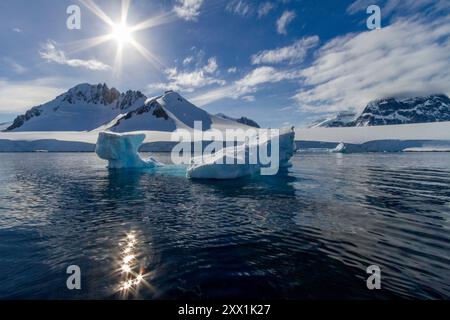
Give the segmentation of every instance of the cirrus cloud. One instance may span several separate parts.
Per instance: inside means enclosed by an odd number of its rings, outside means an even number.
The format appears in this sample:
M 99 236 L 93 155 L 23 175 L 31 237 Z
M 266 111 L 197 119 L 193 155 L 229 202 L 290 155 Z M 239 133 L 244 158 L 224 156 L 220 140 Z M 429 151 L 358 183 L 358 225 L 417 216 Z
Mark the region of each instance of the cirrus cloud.
M 214 76 L 218 68 L 217 61 L 215 57 L 208 59 L 206 64 L 191 71 L 180 71 L 176 68 L 169 68 L 165 70 L 168 81 L 169 82 L 153 83 L 148 86 L 150 89 L 157 90 L 168 90 L 168 89 L 186 92 L 191 92 L 196 89 L 215 84 L 218 85 L 226 85 L 225 81 Z
M 312 36 L 299 39 L 289 46 L 277 48 L 272 50 L 267 50 L 261 51 L 255 54 L 251 58 L 253 64 L 274 64 L 284 62 L 293 63 L 302 62 L 306 56 L 309 50 L 317 46 L 319 42 L 319 36 Z
M 283 12 L 283 13 L 277 21 L 276 24 L 277 28 L 277 32 L 280 34 L 286 35 L 287 33 L 286 27 L 296 18 L 296 12 L 287 10 Z
M 234 99 L 238 99 L 240 98 L 246 101 L 255 101 L 255 97 L 249 94 L 257 92 L 262 86 L 269 84 L 298 79 L 301 75 L 299 70 L 287 70 L 266 66 L 262 66 L 254 69 L 240 79 L 235 81 L 229 85 L 207 91 L 193 97 L 192 101 L 200 106 L 202 106 L 212 102 L 227 98 Z
M 104 63 L 95 59 L 86 60 L 78 59 L 69 59 L 63 51 L 56 48 L 56 42 L 49 40 L 44 44 L 42 45 L 42 49 L 39 53 L 42 59 L 46 60 L 47 62 L 51 62 L 72 67 L 80 67 L 85 68 L 90 70 L 103 71 L 111 69 L 111 66 Z

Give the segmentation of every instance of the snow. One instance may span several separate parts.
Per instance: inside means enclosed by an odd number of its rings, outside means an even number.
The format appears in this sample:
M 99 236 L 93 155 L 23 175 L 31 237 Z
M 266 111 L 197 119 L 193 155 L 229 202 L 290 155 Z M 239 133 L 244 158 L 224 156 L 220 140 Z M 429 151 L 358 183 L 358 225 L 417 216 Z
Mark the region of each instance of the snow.
M 337 153 L 341 153 L 345 151 L 346 147 L 344 143 L 342 143 L 342 142 L 338 144 L 335 149 L 331 150 L 331 152 Z
M 340 127 L 345 126 L 356 119 L 357 118 L 357 114 L 351 111 L 343 111 L 328 117 L 322 118 L 315 121 L 315 122 L 308 126 L 309 128 L 328 127 Z
M 417 147 L 407 148 L 402 151 L 407 152 L 450 152 L 450 145 L 446 147 L 438 147 L 440 146 L 434 147 Z
M 153 158 L 143 159 L 139 155 L 138 150 L 145 138 L 145 134 L 121 134 L 109 132 L 100 132 L 98 136 L 95 152 L 101 158 L 108 161 L 108 168 L 112 169 L 133 168 L 152 168 L 162 166 L 162 164 Z
M 203 130 L 207 130 L 211 128 L 212 121 L 211 119 L 211 115 L 202 109 L 199 108 L 194 105 L 175 92 L 169 91 L 160 98 L 157 99 L 157 101 L 164 109 L 169 116 L 171 118 L 175 121 L 177 128 L 181 128 L 185 129 L 194 128 L 194 121 L 201 121 L 203 125 Z
M 193 179 L 234 179 L 254 174 L 260 172 L 273 164 L 263 164 L 257 156 L 258 162 L 254 164 L 248 163 L 252 153 L 256 151 L 256 145 L 262 148 L 270 148 L 274 138 L 270 138 L 266 135 L 267 138 L 260 137 L 253 142 L 235 147 L 223 148 L 212 155 L 200 157 L 194 157 L 187 169 L 186 176 Z M 108 132 L 100 132 L 98 138 L 95 151 L 100 158 L 108 161 L 108 168 L 113 169 L 138 168 L 150 168 L 161 167 L 164 165 L 152 158 L 142 159 L 138 152 L 139 148 L 145 139 L 145 134 L 141 133 L 131 133 L 123 134 Z M 289 161 L 295 152 L 294 133 L 293 129 L 282 130 L 279 137 L 279 163 L 280 167 L 285 167 L 289 165 Z
M 28 118 L 18 127 L 13 130 L 14 132 L 53 131 L 91 131 L 108 123 L 119 115 L 127 110 L 133 110 L 144 105 L 146 97 L 140 93 L 129 91 L 125 94 L 121 94 L 114 88 L 110 89 L 105 85 L 98 85 L 80 84 L 71 89 L 67 92 L 44 104 L 33 108 L 39 114 Z
M 107 130 L 121 133 L 133 131 L 163 131 L 172 132 L 178 129 L 194 129 L 194 121 L 202 121 L 203 130 L 216 129 L 222 130 L 228 128 L 249 128 L 249 126 L 240 123 L 232 119 L 224 119 L 214 116 L 192 104 L 176 92 L 168 91 L 163 95 L 148 99 L 141 92 L 129 90 L 125 93 L 121 93 L 114 88 L 110 89 L 105 85 L 98 85 L 80 84 L 49 102 L 31 109 L 23 115 L 18 117 L 15 122 L 15 127 L 11 132 L 21 132 L 78 131 L 83 132 L 94 131 L 99 132 Z M 0 124 L 0 130 L 6 129 L 10 124 Z
M 13 122 L 3 122 L 5 123 L 0 123 L 0 131 L 7 129 L 12 123 Z
M 446 144 L 450 145 L 450 122 L 437 122 L 433 123 L 409 124 L 382 126 L 360 127 L 326 128 L 296 129 L 296 141 L 307 144 L 309 148 L 334 148 L 338 144 L 342 142 L 349 148 L 354 145 L 370 144 L 370 148 L 359 148 L 359 152 L 370 150 L 371 152 L 382 151 L 401 151 L 408 148 L 414 148 L 437 145 Z M 71 152 L 86 151 L 93 152 L 99 132 L 55 131 L 39 131 L 37 132 L 0 132 L 0 152 L 33 151 L 37 149 L 55 152 Z M 153 143 L 165 147 L 159 151 L 167 151 L 171 149 L 171 132 L 155 131 L 136 131 L 137 134 L 145 134 L 144 144 Z M 158 151 L 156 147 L 151 150 Z
M 450 121 L 445 122 L 424 123 L 412 124 L 391 125 L 381 126 L 355 127 L 325 128 L 296 129 L 296 140 L 307 141 L 313 141 L 345 143 L 362 144 L 370 141 L 381 140 L 400 140 L 404 141 L 411 140 L 446 140 L 450 141 Z
M 259 157 L 254 154 L 258 149 L 255 147 L 257 146 L 266 150 L 271 147 L 273 137 L 271 140 L 267 134 L 266 138 L 260 137 L 257 139 L 252 139 L 252 142 L 242 144 L 236 147 L 230 147 L 224 148 L 212 155 L 193 158 L 187 170 L 187 177 L 194 179 L 234 179 L 259 173 L 270 165 L 262 163 Z M 278 137 L 279 141 L 279 167 L 285 167 L 289 166 L 289 161 L 296 149 L 294 141 L 295 133 L 292 129 L 282 129 Z M 255 155 L 258 161 L 252 165 L 249 161 Z

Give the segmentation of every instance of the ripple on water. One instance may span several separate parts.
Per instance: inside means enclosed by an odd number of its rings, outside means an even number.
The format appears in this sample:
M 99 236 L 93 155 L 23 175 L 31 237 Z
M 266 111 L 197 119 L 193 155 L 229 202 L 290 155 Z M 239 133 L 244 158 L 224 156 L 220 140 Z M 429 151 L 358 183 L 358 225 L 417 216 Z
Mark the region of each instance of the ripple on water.
M 160 171 L 106 171 L 104 163 L 91 154 L 0 154 L 0 284 L 0 298 L 230 298 L 234 297 L 261 298 L 446 298 L 450 298 L 450 222 L 450 154 L 362 154 L 358 155 L 308 154 L 296 155 L 289 171 L 274 177 L 261 177 L 231 181 L 191 181 L 186 179 L 181 167 L 170 167 Z M 82 270 L 84 290 L 75 293 L 66 290 L 66 269 L 69 264 L 78 264 Z M 380 265 L 382 272 L 382 291 L 372 292 L 365 288 L 366 268 L 372 264 Z M 126 253 L 131 234 L 136 242 Z M 168 162 L 168 154 L 158 154 L 160 160 Z

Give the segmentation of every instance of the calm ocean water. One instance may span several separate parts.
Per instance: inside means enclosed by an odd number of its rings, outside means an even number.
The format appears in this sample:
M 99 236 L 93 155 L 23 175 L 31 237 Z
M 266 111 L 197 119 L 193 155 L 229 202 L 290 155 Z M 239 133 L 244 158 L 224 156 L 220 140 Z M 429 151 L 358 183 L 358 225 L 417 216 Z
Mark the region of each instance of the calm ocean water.
M 93 154 L 59 154 L 30 153 L 26 154 L 0 154 L 0 298 L 51 299 L 105 298 L 194 299 L 221 298 L 343 298 L 376 299 L 399 298 L 450 298 L 450 153 L 370 154 L 297 154 L 293 160 L 293 167 L 278 176 L 230 181 L 191 181 L 184 178 L 184 168 L 167 168 L 157 171 L 128 171 L 108 172 L 104 163 Z M 81 269 L 82 289 L 70 291 L 66 286 L 66 267 L 77 264 Z M 373 263 L 381 267 L 381 290 L 368 290 L 366 286 L 366 268 Z M 158 159 L 168 162 L 168 154 L 157 154 Z M 142 282 L 135 281 L 138 274 L 144 275 Z

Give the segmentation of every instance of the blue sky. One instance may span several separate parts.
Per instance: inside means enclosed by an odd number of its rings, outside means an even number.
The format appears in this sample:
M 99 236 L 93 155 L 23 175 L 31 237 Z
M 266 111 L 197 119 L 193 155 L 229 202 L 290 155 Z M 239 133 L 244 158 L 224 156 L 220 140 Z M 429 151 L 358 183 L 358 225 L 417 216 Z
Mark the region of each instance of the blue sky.
M 149 96 L 161 94 L 165 89 L 174 89 L 211 113 L 222 112 L 231 116 L 248 116 L 264 126 L 304 125 L 321 116 L 348 109 L 361 110 L 368 101 L 386 96 L 437 93 L 450 94 L 450 1 L 441 0 L 328 1 L 286 0 L 251 1 L 247 0 L 135 0 L 123 2 L 119 0 L 62 0 L 5 0 L 0 3 L 0 122 L 9 121 L 32 106 L 46 102 L 78 83 L 106 83 L 121 90 L 140 90 Z M 127 26 L 131 27 L 147 21 L 147 27 L 132 33 L 133 42 L 139 46 L 124 41 L 121 58 L 117 58 L 118 40 L 109 36 L 114 28 L 103 20 L 120 23 L 123 4 L 128 4 Z M 372 3 L 381 7 L 381 30 L 368 30 L 366 9 Z M 66 8 L 74 4 L 81 8 L 81 30 L 68 30 Z M 102 36 L 107 40 L 89 48 L 87 39 Z

